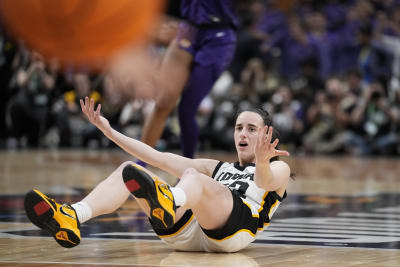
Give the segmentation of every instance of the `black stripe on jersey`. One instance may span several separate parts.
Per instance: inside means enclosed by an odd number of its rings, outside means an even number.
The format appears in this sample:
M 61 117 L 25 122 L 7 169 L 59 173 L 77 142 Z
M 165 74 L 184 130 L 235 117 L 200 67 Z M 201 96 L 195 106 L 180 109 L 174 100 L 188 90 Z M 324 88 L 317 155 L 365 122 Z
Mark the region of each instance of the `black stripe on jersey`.
M 264 203 L 262 207 L 262 209 L 259 213 L 259 222 L 258 224 L 259 228 L 263 228 L 264 224 L 265 223 L 269 223 L 270 221 L 270 219 L 268 215 L 269 214 L 272 207 L 276 202 L 277 201 L 281 202 L 285 199 L 287 195 L 286 190 L 285 192 L 283 196 L 284 197 L 280 197 L 275 191 L 271 191 L 273 192 L 268 192 L 268 193 L 264 199 Z
M 218 162 L 217 166 L 215 168 L 211 177 L 214 178 L 215 178 L 215 176 L 218 171 L 222 165 L 223 164 L 225 163 L 221 161 L 219 162 Z
M 205 234 L 212 239 L 221 240 L 228 237 L 232 236 L 241 230 L 245 229 L 255 235 L 257 233 L 258 223 L 258 218 L 252 216 L 252 212 L 246 204 L 244 204 L 238 192 L 234 190 L 231 190 L 233 198 L 233 208 L 231 214 L 228 219 L 226 223 L 223 227 L 219 229 L 213 230 L 202 229 Z
M 283 196 L 284 197 L 278 196 L 280 195 L 276 193 L 276 191 L 271 192 L 274 196 L 275 198 L 281 202 L 286 198 L 287 194 L 286 189 Z

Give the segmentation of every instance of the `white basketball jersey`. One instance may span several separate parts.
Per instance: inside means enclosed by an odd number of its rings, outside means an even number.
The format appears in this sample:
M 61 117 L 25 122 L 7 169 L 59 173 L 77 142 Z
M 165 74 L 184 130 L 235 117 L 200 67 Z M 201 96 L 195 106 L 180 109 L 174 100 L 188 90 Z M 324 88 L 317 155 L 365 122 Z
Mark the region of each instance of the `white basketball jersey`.
M 248 205 L 252 212 L 253 216 L 260 216 L 260 221 L 259 230 L 262 230 L 269 222 L 280 203 L 282 199 L 276 192 L 270 192 L 260 188 L 256 184 L 254 180 L 255 168 L 255 164 L 251 164 L 244 166 L 240 166 L 238 162 L 232 163 L 224 162 L 220 162 L 215 169 L 212 177 L 217 181 L 227 186 L 232 190 L 238 191 L 244 203 Z

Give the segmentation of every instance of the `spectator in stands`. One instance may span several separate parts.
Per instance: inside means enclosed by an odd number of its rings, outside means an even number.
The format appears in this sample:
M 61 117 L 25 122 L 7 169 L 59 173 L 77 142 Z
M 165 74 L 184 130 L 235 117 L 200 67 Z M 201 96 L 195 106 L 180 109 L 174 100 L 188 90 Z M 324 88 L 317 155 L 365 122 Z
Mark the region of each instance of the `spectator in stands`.
M 17 52 L 17 46 L 4 34 L 0 28 L 0 87 L 2 91 L 2 96 L 0 99 L 0 149 L 5 148 L 6 144 L 6 140 L 9 134 L 8 129 L 6 123 L 6 110 L 8 101 L 11 99 L 13 93 L 10 87 L 10 82 L 14 71 L 12 62 L 13 63 L 15 56 Z
M 386 151 L 396 141 L 391 139 L 390 134 L 392 130 L 392 122 L 396 121 L 396 115 L 392 107 L 389 102 L 385 89 L 382 84 L 378 82 L 374 82 L 367 87 L 364 91 L 362 97 L 360 97 L 352 113 L 352 121 L 359 131 L 359 134 L 366 140 L 367 144 L 361 148 L 360 154 L 379 153 L 386 153 Z
M 273 120 L 275 128 L 279 134 L 279 138 L 283 144 L 287 144 L 291 143 L 297 147 L 301 144 L 301 137 L 303 133 L 304 129 L 304 125 L 301 119 L 302 109 L 301 103 L 293 98 L 292 90 L 287 86 L 281 85 L 277 91 L 271 98 L 272 106 L 271 114 L 273 114 Z
M 30 64 L 26 69 L 22 66 L 16 71 L 16 81 L 18 88 L 18 92 L 11 100 L 9 104 L 10 127 L 14 136 L 18 138 L 25 136 L 27 139 L 27 145 L 30 147 L 38 147 L 39 145 L 40 137 L 44 136 L 48 127 L 48 122 L 51 115 L 51 104 L 53 103 L 54 95 L 54 77 L 47 71 L 41 55 L 36 52 L 32 52 L 30 55 Z
M 311 129 L 304 136 L 303 141 L 306 152 L 313 153 L 335 153 L 340 152 L 343 148 L 343 142 L 336 139 L 338 134 L 343 130 L 337 117 L 340 102 L 341 102 L 345 95 L 345 89 L 343 83 L 338 78 L 334 77 L 327 80 L 326 85 L 326 90 L 317 92 L 315 96 L 315 101 L 309 108 L 306 115 L 308 127 Z

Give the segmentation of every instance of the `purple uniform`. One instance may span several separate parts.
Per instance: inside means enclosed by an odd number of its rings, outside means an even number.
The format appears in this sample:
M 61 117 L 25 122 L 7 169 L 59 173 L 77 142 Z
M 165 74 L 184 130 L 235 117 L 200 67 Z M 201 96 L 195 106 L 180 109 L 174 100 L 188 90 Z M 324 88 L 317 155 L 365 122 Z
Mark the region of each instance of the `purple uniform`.
M 233 58 L 236 44 L 236 36 L 237 18 L 234 14 L 233 5 L 233 0 L 183 0 L 181 4 L 181 15 L 187 22 L 181 23 L 178 31 L 177 40 L 180 48 L 193 55 L 193 62 L 190 76 L 183 92 L 179 106 L 179 118 L 181 133 L 181 142 L 184 156 L 192 158 L 197 147 L 198 135 L 198 127 L 195 118 L 199 105 L 204 98 L 211 90 L 215 82 L 221 74 L 230 64 Z
M 232 0 L 182 0 L 181 5 L 181 14 L 182 18 L 194 25 L 208 25 L 212 24 L 227 25 L 232 24 L 233 27 L 237 27 L 238 21 L 237 17 L 235 14 Z
M 193 55 L 193 61 L 203 66 L 206 66 L 217 63 L 222 67 L 219 68 L 224 70 L 231 61 L 234 53 L 236 42 L 236 33 L 234 29 L 230 28 L 198 28 L 190 24 L 184 22 L 179 25 L 177 40 L 178 38 L 179 47 Z

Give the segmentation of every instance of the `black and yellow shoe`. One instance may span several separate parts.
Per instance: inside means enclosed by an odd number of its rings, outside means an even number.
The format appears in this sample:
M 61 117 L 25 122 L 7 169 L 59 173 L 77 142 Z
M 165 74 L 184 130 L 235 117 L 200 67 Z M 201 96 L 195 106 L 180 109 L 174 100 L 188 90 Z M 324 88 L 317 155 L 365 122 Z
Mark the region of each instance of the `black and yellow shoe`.
M 155 227 L 162 229 L 167 229 L 172 227 L 175 222 L 175 217 L 176 207 L 172 193 L 169 188 L 169 185 L 155 177 L 152 177 L 144 171 L 142 167 L 138 165 L 127 165 L 123 171 L 123 176 L 124 182 L 129 191 L 137 198 L 142 198 L 146 199 L 150 207 L 150 213 L 152 222 Z
M 46 231 L 62 246 L 67 248 L 71 248 L 78 245 L 80 242 L 80 225 L 75 210 L 70 205 L 64 204 L 63 205 L 59 204 L 42 193 L 35 189 L 30 191 L 25 195 L 24 206 L 27 216 L 33 224 Z

